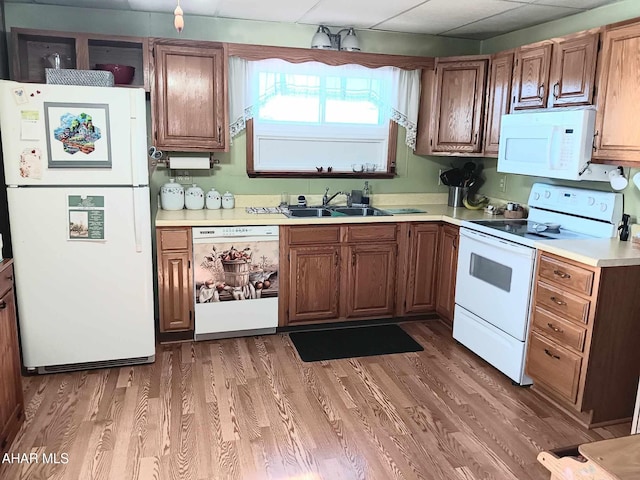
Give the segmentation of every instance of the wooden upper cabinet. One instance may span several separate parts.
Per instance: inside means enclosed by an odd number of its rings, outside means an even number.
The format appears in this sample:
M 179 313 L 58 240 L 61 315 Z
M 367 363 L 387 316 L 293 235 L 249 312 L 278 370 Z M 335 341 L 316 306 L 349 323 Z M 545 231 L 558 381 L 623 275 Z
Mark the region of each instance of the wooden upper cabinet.
M 513 84 L 513 93 L 511 107 L 512 111 L 525 109 L 546 108 L 546 96 L 548 92 L 549 80 L 549 72 L 553 45 L 549 43 L 532 47 L 526 47 L 520 48 L 516 51 L 515 60 L 515 66 Z
M 226 53 L 223 44 L 215 44 L 196 46 L 189 46 L 179 43 L 175 44 L 155 43 L 154 48 L 155 72 L 156 77 L 154 96 L 156 103 L 154 113 L 155 145 L 166 150 L 191 151 L 224 151 L 228 149 L 226 77 Z
M 630 166 L 637 166 L 640 162 L 640 124 L 637 120 L 638 105 L 640 105 L 640 89 L 638 85 L 640 68 L 640 22 L 610 26 L 605 29 L 602 38 L 602 49 L 600 62 L 597 94 L 596 139 L 596 149 L 593 156 L 597 159 L 615 161 L 618 165 L 621 161 Z
M 559 41 L 555 43 L 552 64 L 550 80 L 550 89 L 548 97 L 548 107 L 552 107 L 576 105 L 587 105 L 592 103 L 595 78 L 599 34 L 597 33 Z
M 437 59 L 435 84 L 434 107 L 432 116 L 431 149 L 433 153 L 442 152 L 450 153 L 477 152 L 482 150 L 481 133 L 486 79 L 489 56 L 477 56 L 472 59 L 463 57 Z
M 499 148 L 499 140 L 501 120 L 502 115 L 509 113 L 509 108 L 511 100 L 511 91 L 513 72 L 514 53 L 510 51 L 492 55 L 487 96 L 487 104 L 485 112 L 485 125 L 483 138 L 484 146 L 484 153 L 488 156 L 497 156 Z
M 115 84 L 119 87 L 142 87 L 148 92 L 150 88 L 149 81 L 148 38 L 136 37 L 42 30 L 18 28 L 12 28 L 12 70 L 11 79 L 16 81 L 46 83 L 45 68 L 53 68 L 55 53 L 59 56 L 60 68 L 85 70 L 96 69 L 96 64 L 120 64 L 134 67 L 134 74 L 130 84 Z

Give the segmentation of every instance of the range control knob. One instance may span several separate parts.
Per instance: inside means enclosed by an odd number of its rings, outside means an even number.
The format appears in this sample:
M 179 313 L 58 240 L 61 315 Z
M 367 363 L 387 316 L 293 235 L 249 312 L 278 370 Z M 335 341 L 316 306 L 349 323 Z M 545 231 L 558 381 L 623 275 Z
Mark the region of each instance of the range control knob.
M 534 198 L 535 200 L 539 200 L 540 198 L 540 194 L 539 192 L 535 192 L 534 194 Z
M 593 206 L 595 203 L 595 198 L 590 196 L 589 198 L 588 196 L 587 202 L 589 206 Z
M 606 203 L 601 203 L 600 205 L 600 209 L 603 213 L 604 212 L 606 211 L 608 207 Z
M 545 190 L 544 195 L 545 198 L 548 199 L 551 197 L 551 192 L 549 190 Z

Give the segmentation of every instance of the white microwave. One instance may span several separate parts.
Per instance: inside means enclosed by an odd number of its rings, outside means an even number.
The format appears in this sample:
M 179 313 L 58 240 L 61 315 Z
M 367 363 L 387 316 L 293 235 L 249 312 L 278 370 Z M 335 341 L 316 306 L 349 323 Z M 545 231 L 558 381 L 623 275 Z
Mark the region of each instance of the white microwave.
M 499 145 L 499 153 L 497 169 L 500 172 L 573 180 L 586 180 L 589 175 L 583 176 L 591 159 L 594 135 L 596 110 L 592 108 L 560 109 L 502 115 Z

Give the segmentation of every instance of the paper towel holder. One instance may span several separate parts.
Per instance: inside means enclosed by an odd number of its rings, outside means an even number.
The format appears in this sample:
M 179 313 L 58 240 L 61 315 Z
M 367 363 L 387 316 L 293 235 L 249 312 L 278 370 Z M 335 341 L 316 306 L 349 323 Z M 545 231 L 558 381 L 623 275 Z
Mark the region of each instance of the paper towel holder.
M 165 167 L 173 170 L 178 169 L 188 170 L 193 169 L 211 169 L 215 165 L 220 164 L 220 160 L 213 157 L 213 153 L 210 153 L 208 157 L 202 156 L 188 156 L 170 155 L 166 157 L 164 161 Z

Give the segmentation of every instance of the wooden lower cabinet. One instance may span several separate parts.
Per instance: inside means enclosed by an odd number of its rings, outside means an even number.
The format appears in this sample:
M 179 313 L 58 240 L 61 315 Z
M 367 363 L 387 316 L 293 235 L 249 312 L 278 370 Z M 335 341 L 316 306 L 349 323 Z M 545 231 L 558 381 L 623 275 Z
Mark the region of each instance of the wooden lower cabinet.
M 441 318 L 451 324 L 453 323 L 453 316 L 455 304 L 455 292 L 457 268 L 459 233 L 459 227 L 448 224 L 443 224 L 440 228 L 438 242 L 438 253 L 437 288 L 436 302 L 435 309 Z
M 157 253 L 159 309 L 160 314 L 159 329 L 161 333 L 170 332 L 182 332 L 194 329 L 193 301 L 193 286 L 191 264 L 192 252 L 190 227 L 157 228 Z
M 321 246 L 293 247 L 289 248 L 288 289 L 288 324 L 311 321 L 334 320 L 339 316 L 338 305 L 338 299 L 340 280 L 340 246 Z
M 585 426 L 592 427 L 629 421 L 634 411 L 640 361 L 640 351 L 637 340 L 640 336 L 640 299 L 636 293 L 640 282 L 640 266 L 593 267 L 547 253 L 538 253 L 532 312 L 532 320 L 526 360 L 526 372 L 534 381 L 533 389 L 553 401 Z
M 393 316 L 395 309 L 395 292 L 397 244 L 393 243 L 351 245 L 347 247 L 347 260 L 346 317 L 349 318 L 378 316 L 383 317 Z
M 280 256 L 284 264 L 280 270 L 284 284 L 288 285 L 287 291 L 282 293 L 281 300 L 287 307 L 280 310 L 280 326 L 309 323 L 330 322 L 371 318 L 392 317 L 396 312 L 397 224 L 376 224 L 281 227 L 281 247 L 287 251 Z
M 24 405 L 20 365 L 20 361 L 17 330 L 17 323 L 13 285 L 13 269 L 11 260 L 5 260 L 0 266 L 0 456 L 9 450 L 11 444 L 24 420 Z
M 429 313 L 435 311 L 436 301 L 436 291 L 435 286 L 437 271 L 436 252 L 437 254 L 439 224 L 435 223 L 416 223 L 409 226 L 408 238 L 409 244 L 407 285 L 404 311 L 408 314 Z

